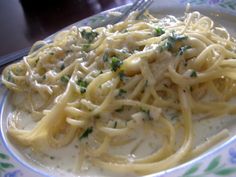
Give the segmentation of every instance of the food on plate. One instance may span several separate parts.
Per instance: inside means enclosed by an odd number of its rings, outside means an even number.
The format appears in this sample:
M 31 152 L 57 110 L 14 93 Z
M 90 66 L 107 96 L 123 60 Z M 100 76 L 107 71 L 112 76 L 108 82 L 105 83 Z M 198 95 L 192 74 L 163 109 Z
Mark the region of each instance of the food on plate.
M 224 27 L 217 27 L 211 19 L 196 11 L 185 14 L 181 19 L 170 15 L 159 19 L 146 12 L 141 19 L 136 19 L 137 12 L 133 12 L 127 19 L 114 25 L 93 29 L 87 26 L 80 27 L 75 26 L 70 29 L 59 32 L 53 39 L 51 43 L 40 41 L 33 46 L 32 52 L 21 61 L 10 65 L 3 70 L 2 81 L 14 96 L 11 100 L 16 109 L 9 119 L 8 135 L 18 144 L 31 148 L 35 152 L 47 152 L 47 148 L 56 149 L 69 146 L 73 142 L 78 143 L 77 158 L 73 163 L 78 174 L 83 170 L 83 166 L 88 163 L 108 171 L 117 172 L 130 172 L 141 175 L 153 173 L 168 169 L 191 159 L 201 154 L 222 140 L 228 137 L 228 131 L 224 130 L 215 135 L 202 144 L 194 145 L 193 125 L 199 116 L 205 118 L 212 118 L 223 115 L 236 113 L 236 105 L 232 101 L 236 94 L 236 42 Z M 31 124 L 21 125 L 22 120 L 27 119 L 21 115 L 22 111 L 30 114 Z M 40 44 L 41 48 L 34 50 Z

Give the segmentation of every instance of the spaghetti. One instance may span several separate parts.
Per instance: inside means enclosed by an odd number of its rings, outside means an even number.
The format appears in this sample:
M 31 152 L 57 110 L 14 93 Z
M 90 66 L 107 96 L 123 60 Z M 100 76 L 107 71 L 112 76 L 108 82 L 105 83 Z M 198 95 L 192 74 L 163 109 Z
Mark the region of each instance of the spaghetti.
M 85 160 L 105 169 L 120 172 L 134 172 L 141 175 L 161 171 L 175 166 L 197 156 L 228 136 L 227 129 L 221 132 L 197 147 L 193 146 L 194 137 L 193 130 L 194 115 L 202 115 L 208 118 L 226 114 L 235 114 L 236 105 L 231 102 L 236 93 L 236 43 L 224 27 L 216 27 L 211 19 L 197 12 L 187 13 L 181 20 L 171 16 L 158 19 L 146 13 L 143 19 L 137 20 L 135 11 L 126 20 L 113 25 L 93 29 L 89 27 L 75 27 L 61 32 L 55 36 L 52 43 L 47 44 L 43 43 L 43 47 L 31 53 L 19 62 L 8 66 L 3 70 L 2 80 L 6 87 L 24 98 L 24 104 L 15 102 L 17 110 L 14 118 L 9 123 L 8 134 L 17 142 L 22 145 L 31 147 L 36 150 L 43 151 L 46 146 L 57 148 L 68 145 L 77 137 L 80 144 L 80 153 L 77 165 L 79 171 Z M 138 148 L 148 140 L 151 135 L 160 139 L 162 145 L 152 152 L 141 157 L 130 158 L 130 155 L 135 154 Z M 36 124 L 32 129 L 22 129 L 17 126 L 17 111 L 29 111 Z M 118 154 L 112 151 L 117 147 L 125 146 L 137 141 L 127 154 Z M 168 114 L 170 111 L 180 114 L 180 119 L 177 123 L 173 123 Z M 184 131 L 182 139 L 177 146 L 176 133 L 181 126 Z

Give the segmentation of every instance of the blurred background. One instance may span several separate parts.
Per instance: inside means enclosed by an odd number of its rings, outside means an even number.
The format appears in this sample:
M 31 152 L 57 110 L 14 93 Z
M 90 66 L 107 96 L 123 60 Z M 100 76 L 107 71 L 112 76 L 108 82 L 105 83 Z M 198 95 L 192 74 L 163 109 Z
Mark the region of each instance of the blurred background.
M 62 28 L 67 26 L 80 20 L 102 11 L 120 6 L 132 2 L 132 0 L 0 0 L 0 57 L 7 54 L 24 48 L 29 47 L 35 42 L 44 38 L 54 33 Z

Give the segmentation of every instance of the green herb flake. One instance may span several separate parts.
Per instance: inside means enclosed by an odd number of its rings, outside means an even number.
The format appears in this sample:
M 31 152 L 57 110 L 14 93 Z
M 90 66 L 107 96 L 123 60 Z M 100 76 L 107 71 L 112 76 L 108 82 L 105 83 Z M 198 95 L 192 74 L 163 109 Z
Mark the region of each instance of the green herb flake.
M 90 127 L 86 129 L 80 137 L 79 140 L 84 139 L 82 138 L 87 138 L 89 135 L 90 134 L 93 132 L 93 127 Z
M 155 29 L 155 34 L 156 36 L 160 36 L 166 32 L 161 28 L 160 29 L 159 27 Z
M 38 57 L 35 61 L 35 64 L 37 64 L 39 60 L 39 59 Z
M 67 50 L 65 51 L 67 55 L 68 54 L 72 52 L 72 50 Z
M 148 80 L 145 80 L 145 84 L 144 87 L 147 87 L 148 85 Z
M 127 33 L 128 31 L 129 30 L 125 29 L 120 32 L 124 33 Z
M 119 89 L 119 91 L 118 96 L 122 96 L 123 94 L 127 93 L 127 91 L 123 89 Z
M 173 32 L 172 31 L 172 35 L 168 37 L 168 40 L 171 41 L 175 42 L 180 41 L 181 41 L 185 40 L 189 37 L 181 34 L 177 34 Z
M 98 33 L 94 31 L 89 31 L 83 30 L 80 32 L 82 37 L 83 38 L 89 42 L 89 43 L 93 42 L 93 41 L 99 34 Z
M 108 62 L 109 56 L 107 52 L 106 52 L 103 57 L 103 61 L 106 62 Z
M 52 56 L 54 55 L 54 52 L 52 52 L 48 53 Z
M 68 83 L 70 79 L 70 76 L 68 75 L 64 75 L 61 77 L 61 81 L 65 83 Z
M 192 92 L 193 91 L 193 87 L 191 85 L 190 87 L 190 91 Z
M 96 119 L 100 119 L 100 115 L 95 115 L 94 118 Z
M 188 61 L 184 61 L 184 66 L 187 67 L 188 63 Z
M 13 81 L 12 75 L 10 71 L 7 73 L 7 77 L 6 80 L 10 82 Z
M 124 62 L 119 59 L 120 58 L 115 57 L 112 57 L 111 60 L 111 71 L 112 71 L 116 72 L 120 67 L 123 63 Z
M 145 113 L 146 114 L 147 114 L 149 120 L 153 120 L 152 119 L 150 115 L 150 110 L 148 109 L 142 108 L 141 106 L 140 111 Z
M 160 48 L 160 52 L 165 51 L 163 50 L 168 50 L 169 51 L 173 48 L 174 44 L 171 42 L 167 40 Z
M 60 67 L 60 70 L 63 70 L 65 67 L 64 63 L 62 63 Z
M 193 78 L 197 77 L 197 72 L 194 70 L 193 69 L 190 75 L 190 77 L 195 77 Z
M 124 106 L 121 107 L 117 109 L 115 109 L 115 112 L 122 112 L 124 110 Z
M 80 91 L 82 94 L 86 92 L 86 87 L 87 89 L 88 83 L 87 82 L 80 79 L 78 79 L 77 84 L 80 88 Z
M 113 128 L 116 128 L 117 126 L 117 121 L 115 121 Z
M 178 55 L 183 55 L 185 51 L 191 48 L 191 46 L 185 45 L 187 46 L 183 46 L 179 48 Z
M 184 35 L 177 34 L 173 32 L 172 33 L 172 34 L 166 38 L 166 40 L 162 46 L 160 46 L 160 52 L 164 51 L 165 50 L 171 51 L 174 47 L 176 43 L 187 39 L 188 37 Z
M 82 50 L 87 51 L 89 50 L 90 46 L 90 44 L 83 44 L 82 46 Z
M 125 77 L 124 71 L 120 71 L 118 74 L 119 77 L 121 81 L 124 81 L 124 77 Z

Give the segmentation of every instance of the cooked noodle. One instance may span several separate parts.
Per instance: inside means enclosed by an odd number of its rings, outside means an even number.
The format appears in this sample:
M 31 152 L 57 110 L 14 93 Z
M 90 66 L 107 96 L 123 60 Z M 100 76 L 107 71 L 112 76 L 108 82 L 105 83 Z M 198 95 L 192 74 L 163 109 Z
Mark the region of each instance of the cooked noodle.
M 81 149 L 76 170 L 80 170 L 84 160 L 88 160 L 95 165 L 112 171 L 123 172 L 134 172 L 141 175 L 161 171 L 175 166 L 197 156 L 228 136 L 227 129 L 211 138 L 204 144 L 194 147 L 193 124 L 193 116 L 198 115 L 209 117 L 216 117 L 222 115 L 235 113 L 236 107 L 231 100 L 236 94 L 235 84 L 236 74 L 236 43 L 224 27 L 216 27 L 211 19 L 197 12 L 187 13 L 181 20 L 171 16 L 160 19 L 155 18 L 147 13 L 142 20 L 137 20 L 135 11 L 126 20 L 114 25 L 92 29 L 88 27 L 73 27 L 56 35 L 52 43 L 48 44 L 38 42 L 44 46 L 31 53 L 20 62 L 10 65 L 3 71 L 2 80 L 6 87 L 24 97 L 24 103 L 15 104 L 18 110 L 28 111 L 38 120 L 34 128 L 30 130 L 25 130 L 18 127 L 15 118 L 10 123 L 8 134 L 19 144 L 43 151 L 45 146 L 58 148 L 70 144 L 77 136 L 81 145 Z M 158 137 L 162 143 L 160 147 L 148 155 L 130 160 L 129 155 L 134 154 L 152 132 Z M 173 111 L 180 115 L 179 122 L 184 131 L 183 137 L 180 146 L 176 146 L 176 133 L 178 129 L 168 117 L 167 111 Z M 113 148 L 129 144 L 134 141 L 138 143 L 125 155 L 111 153 Z M 136 132 L 142 130 L 142 136 Z

